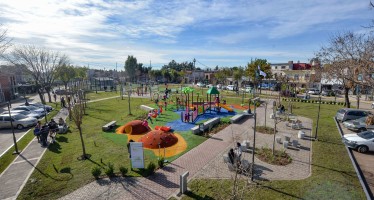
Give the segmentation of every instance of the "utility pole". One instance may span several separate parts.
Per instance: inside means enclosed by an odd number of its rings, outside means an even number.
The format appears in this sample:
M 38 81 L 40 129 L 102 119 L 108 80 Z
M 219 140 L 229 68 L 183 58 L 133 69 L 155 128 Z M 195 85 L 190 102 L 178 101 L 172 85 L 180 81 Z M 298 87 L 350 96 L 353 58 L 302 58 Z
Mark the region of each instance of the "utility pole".
M 20 151 L 19 153 L 18 148 L 15 135 L 14 131 L 13 120 L 11 115 L 10 106 L 10 100 L 7 105 L 10 119 L 12 132 L 13 136 L 13 139 L 15 150 L 13 153 L 14 154 L 20 154 Z
M 321 99 L 321 97 L 319 94 L 319 102 L 318 111 L 317 120 L 315 132 L 315 138 L 313 139 L 318 140 L 318 136 L 317 138 L 318 132 L 319 123 L 320 113 Z
M 251 175 L 251 182 L 253 182 L 254 172 L 254 162 L 255 152 L 256 136 L 256 120 L 257 116 L 256 111 L 256 103 L 258 102 L 254 101 L 254 134 L 253 143 L 252 154 Z

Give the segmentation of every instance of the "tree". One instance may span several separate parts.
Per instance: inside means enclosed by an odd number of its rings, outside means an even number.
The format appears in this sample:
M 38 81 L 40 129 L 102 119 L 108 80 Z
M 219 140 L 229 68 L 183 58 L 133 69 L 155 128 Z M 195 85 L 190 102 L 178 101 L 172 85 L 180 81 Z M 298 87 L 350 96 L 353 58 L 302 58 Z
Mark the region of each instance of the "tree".
M 236 83 L 237 90 L 239 87 L 239 82 L 242 78 L 244 73 L 244 69 L 241 67 L 236 67 L 235 71 L 234 69 L 233 72 L 233 77 Z
M 88 158 L 87 153 L 86 155 L 85 145 L 82 132 L 82 128 L 81 126 L 83 122 L 84 109 L 84 105 L 81 100 L 83 98 L 79 98 L 79 100 L 78 104 L 75 104 L 74 107 L 73 107 L 70 115 L 72 119 L 75 123 L 79 132 L 81 141 L 82 149 L 83 153 L 81 157 L 84 160 Z
M 350 104 L 348 96 L 349 90 L 354 88 L 358 85 L 369 86 L 367 87 L 373 88 L 374 84 L 373 74 L 374 74 L 373 62 L 374 54 L 374 39 L 373 35 L 357 34 L 350 32 L 345 32 L 331 37 L 327 45 L 321 47 L 320 51 L 315 54 L 321 61 L 323 65 L 323 77 L 329 79 L 336 79 L 340 81 L 344 87 L 345 103 L 348 108 Z
M 265 78 L 264 76 L 259 75 L 259 71 L 258 68 L 260 68 L 260 70 L 266 73 L 266 79 L 267 78 L 273 77 L 272 76 L 270 64 L 271 63 L 268 63 L 266 59 L 258 59 L 256 58 L 255 60 L 251 60 L 251 62 L 247 64 L 247 68 L 246 69 L 247 73 L 253 82 L 254 82 L 255 88 L 258 88 L 258 84 L 261 83 L 262 79 Z
M 69 65 L 61 65 L 63 66 L 59 66 L 56 70 L 56 77 L 63 82 L 65 89 L 67 89 L 67 86 L 70 81 L 74 78 L 75 78 L 77 74 L 76 71 L 73 66 Z
M 10 62 L 17 65 L 25 65 L 33 78 L 34 84 L 36 85 L 39 96 L 43 103 L 45 103 L 43 96 L 44 90 L 48 93 L 49 102 L 52 102 L 50 92 L 54 81 L 56 76 L 56 69 L 61 66 L 65 65 L 69 62 L 67 55 L 62 55 L 58 52 L 51 51 L 43 48 L 39 48 L 32 45 L 25 45 L 21 46 L 16 46 L 5 58 Z
M 131 81 L 135 81 L 134 80 L 136 76 L 136 70 L 138 66 L 137 59 L 133 56 L 131 55 L 130 57 L 130 54 L 125 62 L 125 67 L 124 65 L 125 73 L 126 71 L 128 77 L 129 77 Z
M 0 55 L 2 55 L 7 48 L 12 44 L 10 44 L 11 40 L 7 37 L 7 30 L 2 28 L 2 25 L 0 25 Z

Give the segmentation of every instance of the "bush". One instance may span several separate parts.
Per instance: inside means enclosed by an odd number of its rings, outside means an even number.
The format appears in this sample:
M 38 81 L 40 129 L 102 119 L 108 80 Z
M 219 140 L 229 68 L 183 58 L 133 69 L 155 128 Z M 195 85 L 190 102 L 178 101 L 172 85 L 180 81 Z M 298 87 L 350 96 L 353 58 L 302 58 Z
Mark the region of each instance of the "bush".
M 159 158 L 158 163 L 159 168 L 163 168 L 164 166 L 164 159 L 165 161 L 164 157 L 160 157 L 162 158 Z
M 110 177 L 114 176 L 114 165 L 112 163 L 108 163 L 108 166 L 105 170 L 105 174 Z
M 95 179 L 99 179 L 98 178 L 101 174 L 102 172 L 100 167 L 96 166 L 92 168 L 91 172 L 92 174 L 95 178 Z
M 122 166 L 120 166 L 119 169 L 120 171 L 122 176 L 125 176 L 127 174 L 128 170 L 126 167 Z
M 156 165 L 152 162 L 150 162 L 147 167 L 147 170 L 149 174 L 151 174 L 155 171 L 156 167 Z

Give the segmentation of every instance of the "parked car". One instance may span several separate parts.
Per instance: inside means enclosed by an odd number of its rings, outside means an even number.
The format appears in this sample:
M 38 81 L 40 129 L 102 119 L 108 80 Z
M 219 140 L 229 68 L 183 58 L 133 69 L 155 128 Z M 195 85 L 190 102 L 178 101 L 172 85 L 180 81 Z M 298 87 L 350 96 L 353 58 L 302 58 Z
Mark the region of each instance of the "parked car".
M 371 106 L 372 109 L 374 109 L 374 101 Z
M 365 153 L 369 151 L 374 151 L 374 133 L 371 129 L 370 131 L 366 131 L 355 134 L 347 134 L 343 136 L 343 143 L 344 143 L 350 148 L 355 149 L 359 152 L 361 153 Z
M 368 115 L 372 113 L 369 112 L 364 110 L 353 109 L 347 108 L 341 108 L 336 114 L 336 119 L 339 121 L 343 122 L 348 120 L 352 120 L 368 116 Z
M 218 84 L 216 85 L 217 89 L 222 89 L 222 84 Z
M 321 95 L 324 96 L 335 96 L 335 93 L 333 91 L 329 90 L 325 90 L 321 92 Z
M 321 92 L 317 89 L 313 88 L 312 88 L 308 90 L 308 94 L 317 95 Z
M 197 85 L 199 87 L 205 87 L 205 84 L 200 82 L 198 82 Z
M 26 116 L 28 117 L 32 117 L 38 119 L 42 117 L 43 115 L 37 113 L 32 111 L 18 110 L 11 110 L 10 113 L 11 111 L 11 115 L 17 114 L 21 114 Z M 6 111 L 1 114 L 9 114 L 9 111 Z
M 367 131 L 365 130 L 370 129 L 374 130 L 374 125 L 366 125 L 366 118 L 368 117 L 361 117 L 363 118 L 354 119 L 356 120 L 351 120 L 343 122 L 343 125 L 348 129 L 354 131 L 362 132 L 363 131 Z
M 10 118 L 9 114 L 1 114 L 0 117 L 0 128 L 11 128 L 11 120 L 12 122 L 14 127 L 15 127 L 18 129 L 22 129 L 26 127 L 32 127 L 36 125 L 37 121 L 37 119 L 29 117 L 26 116 L 21 114 L 18 114 L 12 115 Z
M 11 109 L 14 110 L 22 110 L 31 111 L 35 112 L 44 116 L 45 114 L 46 116 L 46 111 L 45 113 L 44 109 L 35 107 L 36 106 L 21 106 L 23 105 L 19 106 L 15 108 Z
M 234 91 L 235 90 L 235 86 L 233 85 L 229 85 L 226 87 L 227 89 L 228 90 Z
M 44 105 L 45 107 L 46 111 L 49 112 L 53 110 L 53 107 L 48 105 L 45 105 L 39 102 L 35 102 L 37 103 L 29 103 L 29 106 L 33 106 L 39 108 L 44 109 Z M 23 105 L 25 105 L 24 103 Z
M 208 88 L 214 87 L 213 84 L 208 84 L 207 87 Z

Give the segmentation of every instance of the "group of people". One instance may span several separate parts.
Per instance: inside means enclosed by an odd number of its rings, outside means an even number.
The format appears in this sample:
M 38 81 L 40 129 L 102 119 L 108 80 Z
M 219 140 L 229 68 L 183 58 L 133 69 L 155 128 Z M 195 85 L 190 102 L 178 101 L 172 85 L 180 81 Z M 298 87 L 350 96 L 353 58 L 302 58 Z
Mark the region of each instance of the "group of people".
M 49 144 L 47 143 L 48 135 L 51 139 L 51 143 L 54 143 L 55 141 L 57 132 L 66 132 L 67 130 L 67 126 L 65 122 L 62 118 L 59 118 L 59 120 L 57 124 L 53 118 L 49 122 L 42 125 L 41 121 L 38 121 L 37 124 L 34 129 L 34 134 L 37 138 L 38 142 L 42 144 L 40 145 L 43 147 L 45 147 Z

